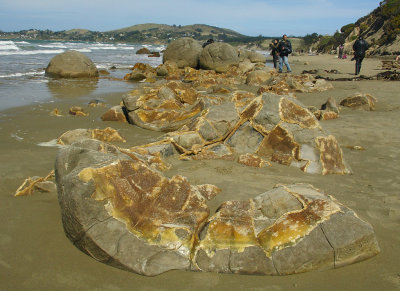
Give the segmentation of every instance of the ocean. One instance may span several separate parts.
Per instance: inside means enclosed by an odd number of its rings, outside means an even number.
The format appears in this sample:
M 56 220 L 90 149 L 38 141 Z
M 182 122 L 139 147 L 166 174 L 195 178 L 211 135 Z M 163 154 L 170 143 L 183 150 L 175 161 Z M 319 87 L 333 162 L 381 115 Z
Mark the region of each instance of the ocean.
M 54 80 L 45 76 L 45 69 L 52 58 L 56 55 L 69 50 L 75 50 L 84 53 L 94 62 L 98 69 L 107 69 L 110 73 L 109 77 L 122 78 L 134 64 L 140 62 L 149 64 L 154 67 L 162 63 L 162 53 L 160 57 L 150 57 L 135 53 L 141 48 L 146 47 L 151 51 L 156 51 L 160 52 L 167 47 L 160 45 L 153 45 L 114 43 L 80 42 L 48 41 L 26 40 L 0 40 L 0 110 L 42 102 L 48 102 L 60 98 L 76 97 L 73 92 L 86 92 L 87 96 L 112 92 L 125 92 L 136 87 L 134 82 L 117 82 L 102 78 L 95 82 L 88 84 L 71 81 L 65 82 Z M 84 86 L 89 90 L 70 90 L 72 87 Z M 111 66 L 117 69 L 110 70 Z

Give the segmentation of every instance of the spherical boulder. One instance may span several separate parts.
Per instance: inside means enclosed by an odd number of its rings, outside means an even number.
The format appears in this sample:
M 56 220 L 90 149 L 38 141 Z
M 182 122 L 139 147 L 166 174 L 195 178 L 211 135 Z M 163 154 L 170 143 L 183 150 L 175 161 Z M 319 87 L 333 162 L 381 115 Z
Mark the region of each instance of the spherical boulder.
M 178 68 L 190 67 L 194 68 L 198 68 L 199 59 L 202 49 L 201 43 L 191 38 L 185 37 L 176 40 L 170 43 L 164 53 L 163 58 L 163 63 L 168 62 L 166 61 L 171 61 L 175 62 L 178 66 Z
M 204 69 L 213 70 L 220 73 L 227 72 L 230 66 L 239 64 L 239 59 L 237 49 L 230 45 L 226 43 L 213 43 L 206 46 L 202 51 L 200 57 L 200 68 Z
M 98 77 L 99 73 L 95 65 L 87 56 L 80 52 L 72 50 L 70 50 L 55 56 L 52 58 L 47 67 L 45 71 L 46 76 L 60 78 L 87 78 Z

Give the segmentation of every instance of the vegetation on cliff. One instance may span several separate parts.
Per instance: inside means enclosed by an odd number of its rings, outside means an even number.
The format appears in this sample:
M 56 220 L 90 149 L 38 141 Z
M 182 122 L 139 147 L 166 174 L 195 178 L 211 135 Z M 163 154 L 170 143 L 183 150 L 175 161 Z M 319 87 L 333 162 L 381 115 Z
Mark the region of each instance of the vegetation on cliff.
M 341 44 L 351 44 L 360 35 L 371 44 L 371 54 L 400 54 L 400 49 L 398 44 L 400 41 L 400 0 L 389 0 L 380 2 L 380 6 L 366 16 L 359 19 L 354 23 L 347 24 L 340 29 L 340 31 L 336 31 L 333 35 L 319 36 L 317 41 L 314 46 L 318 52 L 329 52 L 337 47 Z M 309 39 L 310 39 L 312 35 L 307 35 Z

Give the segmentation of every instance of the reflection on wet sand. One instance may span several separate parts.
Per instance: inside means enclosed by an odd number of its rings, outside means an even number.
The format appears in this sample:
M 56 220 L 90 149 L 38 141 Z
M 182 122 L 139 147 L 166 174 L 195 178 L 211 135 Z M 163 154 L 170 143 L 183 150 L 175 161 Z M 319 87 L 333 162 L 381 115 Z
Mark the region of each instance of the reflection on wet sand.
M 93 92 L 98 86 L 98 79 L 50 79 L 47 84 L 49 91 L 53 97 L 58 98 L 72 98 L 86 96 Z

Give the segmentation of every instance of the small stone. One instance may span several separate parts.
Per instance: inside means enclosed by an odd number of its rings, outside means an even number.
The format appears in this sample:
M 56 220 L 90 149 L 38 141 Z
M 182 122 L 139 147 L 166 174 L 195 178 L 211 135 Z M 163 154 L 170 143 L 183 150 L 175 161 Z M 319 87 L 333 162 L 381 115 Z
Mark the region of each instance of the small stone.
M 89 113 L 85 113 L 82 108 L 83 107 L 75 106 L 74 106 L 69 109 L 69 114 L 76 116 L 84 116 L 84 117 L 89 115 Z

